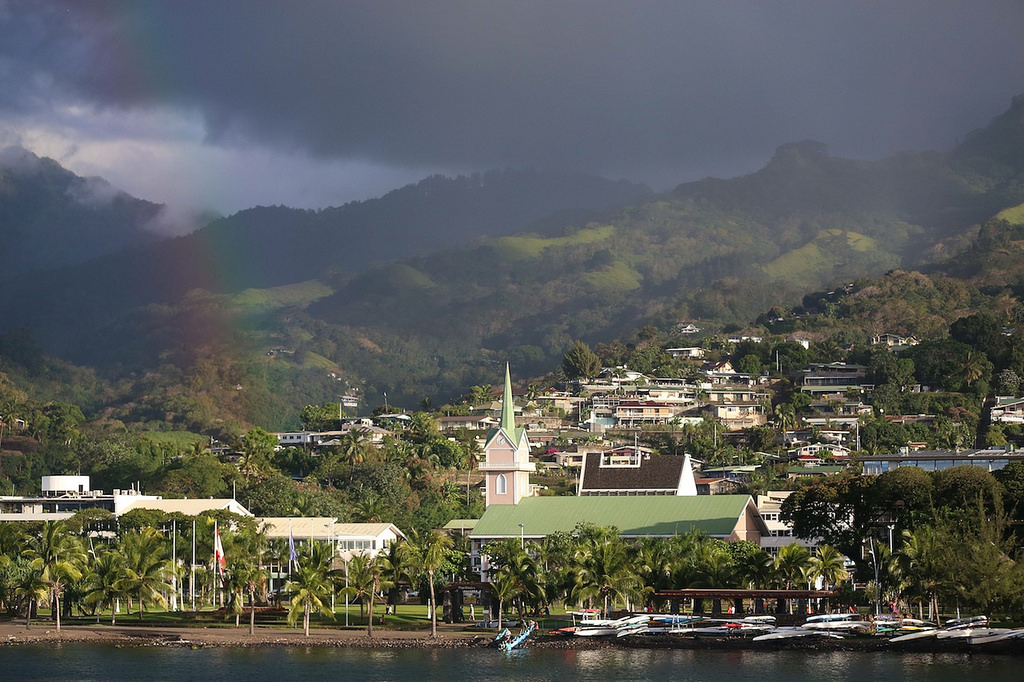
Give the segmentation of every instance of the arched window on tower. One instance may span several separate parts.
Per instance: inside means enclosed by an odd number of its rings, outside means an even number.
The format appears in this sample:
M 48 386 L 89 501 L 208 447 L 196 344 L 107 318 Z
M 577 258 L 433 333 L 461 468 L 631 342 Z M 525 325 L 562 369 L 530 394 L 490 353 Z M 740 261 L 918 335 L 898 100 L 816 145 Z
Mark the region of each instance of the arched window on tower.
M 504 474 L 499 474 L 496 478 L 496 494 L 501 495 L 507 494 L 507 482 L 506 478 Z

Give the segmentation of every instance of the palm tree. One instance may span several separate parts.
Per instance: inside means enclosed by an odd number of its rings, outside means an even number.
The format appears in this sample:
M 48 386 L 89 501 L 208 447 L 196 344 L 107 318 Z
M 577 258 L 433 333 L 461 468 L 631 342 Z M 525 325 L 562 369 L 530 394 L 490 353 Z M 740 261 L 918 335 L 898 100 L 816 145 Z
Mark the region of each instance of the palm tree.
M 327 608 L 325 603 L 332 591 L 333 585 L 324 564 L 313 557 L 302 556 L 299 560 L 298 565 L 284 588 L 291 600 L 287 620 L 288 624 L 294 626 L 299 614 L 302 613 L 304 635 L 308 638 L 310 617 L 313 611 L 333 617 L 333 613 Z
M 810 559 L 809 567 L 807 571 L 807 579 L 813 581 L 820 577 L 826 589 L 848 579 L 851 575 L 845 567 L 842 554 L 834 547 L 827 545 L 820 545 Z M 826 611 L 830 608 L 826 599 Z
M 641 538 L 637 545 L 634 566 L 644 585 L 656 591 L 675 587 L 673 577 L 678 570 L 681 560 L 681 554 L 677 552 L 671 538 Z
M 627 553 L 625 543 L 617 536 L 586 542 L 578 549 L 574 558 L 574 583 L 572 595 L 577 600 L 601 599 L 603 606 L 602 610 L 606 618 L 612 604 L 619 599 L 631 600 L 642 594 L 642 584 L 639 576 L 634 570 Z
M 340 453 L 342 460 L 351 467 L 363 462 L 367 455 L 369 448 L 369 442 L 366 431 L 356 428 L 351 428 L 341 437 Z
M 489 584 L 493 592 L 494 597 L 498 599 L 498 619 L 497 628 L 500 633 L 502 627 L 502 620 L 504 603 L 508 600 L 514 598 L 518 589 L 513 578 L 502 571 L 498 571 L 493 575 Z
M 255 592 L 258 585 L 265 580 L 264 572 L 248 561 L 236 561 L 231 564 L 231 570 L 227 572 L 226 587 L 230 595 L 228 605 L 235 617 L 235 628 L 240 626 L 240 616 L 244 609 L 244 595 L 249 596 L 250 614 L 250 634 L 254 634 Z
M 806 571 L 810 564 L 810 553 L 807 548 L 794 542 L 779 549 L 775 564 L 776 573 L 783 583 L 786 590 L 790 590 L 798 581 L 803 582 Z M 792 602 L 789 607 L 792 608 Z
M 376 559 L 380 567 L 381 582 L 391 586 L 388 591 L 387 604 L 397 603 L 397 588 L 400 583 L 409 580 L 408 569 L 405 560 L 406 556 L 402 549 L 402 544 L 398 542 L 392 542 L 385 551 L 377 555 Z
M 365 606 L 372 597 L 374 583 L 373 576 L 372 558 L 364 554 L 359 554 L 352 557 L 347 563 L 346 569 L 347 573 L 347 586 L 342 591 L 342 596 L 347 595 L 350 600 L 358 600 L 360 604 L 360 619 L 365 616 Z M 372 622 L 372 605 L 371 607 L 370 619 Z
M 49 585 L 52 610 L 58 632 L 61 627 L 61 606 L 60 599 L 68 582 L 81 580 L 82 574 L 80 567 L 85 564 L 85 553 L 79 540 L 68 533 L 63 522 L 45 522 L 41 535 L 29 539 L 24 555 L 30 559 L 32 568 L 40 571 L 41 579 Z
M 542 576 L 543 571 L 539 563 L 517 539 L 507 539 L 490 546 L 494 574 L 499 574 L 511 581 L 514 589 L 509 596 L 515 599 L 518 615 L 522 621 L 527 603 L 538 608 L 545 600 L 545 591 Z M 533 542 L 530 547 L 538 547 Z
M 415 536 L 405 543 L 407 549 L 409 562 L 421 575 L 426 574 L 430 592 L 431 637 L 436 637 L 436 615 L 435 572 L 444 566 L 448 559 L 448 553 L 453 545 L 452 539 L 448 534 L 435 530 L 422 539 Z
M 972 348 L 968 349 L 963 359 L 960 371 L 960 377 L 969 387 L 985 375 L 988 361 L 984 354 Z
M 936 561 L 939 557 L 939 543 L 933 529 L 928 526 L 923 526 L 914 531 L 904 530 L 902 534 L 902 550 L 898 555 L 900 572 L 907 583 L 907 591 L 913 596 L 917 597 L 919 608 L 919 615 L 923 620 L 923 604 L 926 599 L 929 606 L 929 617 L 938 612 L 938 593 L 941 586 L 940 572 L 937 570 Z
M 85 578 L 85 602 L 97 608 L 97 623 L 101 609 L 108 607 L 111 609 L 111 625 L 116 625 L 116 610 L 115 605 L 119 599 L 128 595 L 122 588 L 125 571 L 124 559 L 119 552 L 111 550 L 102 553 L 95 559 L 89 572 Z
M 170 560 L 166 558 L 166 546 L 164 539 L 155 528 L 145 528 L 138 531 L 123 534 L 119 543 L 119 549 L 124 559 L 124 576 L 116 585 L 121 589 L 137 598 L 139 602 L 139 621 L 143 619 L 144 607 L 146 600 L 166 606 L 167 601 L 163 594 L 173 589 L 167 582 L 171 568 Z
M 768 552 L 759 549 L 742 558 L 736 568 L 737 575 L 743 586 L 753 589 L 759 589 L 767 587 L 770 583 L 774 566 L 774 560 Z
M 29 629 L 32 611 L 39 600 L 47 598 L 51 593 L 50 585 L 43 578 L 42 570 L 30 566 L 23 574 L 15 590 L 16 594 L 26 599 L 26 629 Z

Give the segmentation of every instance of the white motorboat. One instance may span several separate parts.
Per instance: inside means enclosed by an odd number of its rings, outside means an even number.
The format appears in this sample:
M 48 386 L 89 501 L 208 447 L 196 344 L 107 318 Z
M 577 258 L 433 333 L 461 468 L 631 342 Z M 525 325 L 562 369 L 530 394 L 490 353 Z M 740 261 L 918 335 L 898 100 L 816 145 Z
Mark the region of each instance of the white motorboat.
M 805 629 L 798 627 L 780 627 L 771 632 L 755 636 L 752 641 L 756 642 L 788 639 L 819 636 L 832 637 L 839 637 L 840 635 L 826 631 L 812 630 Z
M 647 614 L 637 616 L 626 616 L 615 620 L 597 619 L 582 622 L 573 634 L 582 637 L 623 636 L 619 633 L 633 634 L 641 629 L 645 629 L 650 618 Z
M 812 616 L 800 627 L 804 630 L 851 633 L 867 631 L 873 627 L 872 622 L 861 620 L 859 614 L 830 614 L 819 616 Z
M 994 628 L 987 628 L 988 632 L 981 633 L 980 630 L 985 630 L 985 628 L 979 628 L 969 639 L 969 644 L 974 645 L 988 644 L 1013 639 L 1024 638 L 1024 629 Z

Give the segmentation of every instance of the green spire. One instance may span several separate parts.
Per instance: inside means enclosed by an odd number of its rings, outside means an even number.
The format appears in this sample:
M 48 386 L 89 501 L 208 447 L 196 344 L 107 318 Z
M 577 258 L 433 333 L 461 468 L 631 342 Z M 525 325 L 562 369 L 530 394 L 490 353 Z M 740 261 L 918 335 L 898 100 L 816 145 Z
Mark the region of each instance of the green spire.
M 514 405 L 513 400 L 509 366 L 506 362 L 506 369 L 503 399 L 500 428 L 506 432 L 511 437 L 515 437 L 515 432 Z

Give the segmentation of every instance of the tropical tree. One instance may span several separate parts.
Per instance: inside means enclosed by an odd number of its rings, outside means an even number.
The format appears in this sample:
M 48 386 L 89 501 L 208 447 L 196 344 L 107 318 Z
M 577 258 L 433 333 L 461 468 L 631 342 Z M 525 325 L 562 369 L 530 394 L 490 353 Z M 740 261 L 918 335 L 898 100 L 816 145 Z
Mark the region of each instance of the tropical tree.
M 323 563 L 314 557 L 301 556 L 297 566 L 285 586 L 285 591 L 291 600 L 287 620 L 288 624 L 294 626 L 301 612 L 302 616 L 304 636 L 308 637 L 310 618 L 312 611 L 323 614 L 333 619 L 333 613 L 326 605 L 333 588 L 332 581 Z
M 510 538 L 489 544 L 484 550 L 490 558 L 492 569 L 491 573 L 492 577 L 499 574 L 512 584 L 512 590 L 505 597 L 515 599 L 518 616 L 523 619 L 527 602 L 537 608 L 545 599 L 544 582 L 540 575 L 544 572 L 539 563 L 518 539 Z M 531 548 L 535 553 L 540 551 L 540 546 L 531 542 Z
M 339 453 L 343 462 L 347 464 L 351 467 L 363 462 L 366 458 L 371 446 L 369 439 L 365 430 L 357 428 L 351 428 L 341 438 Z
M 766 551 L 759 549 L 739 558 L 735 571 L 740 583 L 745 587 L 755 589 L 765 588 L 770 584 L 774 567 L 774 558 Z
M 26 600 L 26 629 L 30 628 L 31 615 L 35 606 L 40 600 L 45 599 L 51 594 L 51 587 L 43 577 L 42 569 L 30 566 L 22 575 L 17 584 L 15 593 Z
M 391 542 L 385 551 L 377 555 L 376 559 L 379 565 L 382 584 L 390 585 L 387 597 L 387 605 L 392 606 L 398 603 L 398 590 L 401 583 L 409 581 L 408 568 L 406 561 L 406 556 L 402 549 L 402 544 L 398 542 Z
M 508 600 L 514 598 L 518 589 L 513 578 L 505 572 L 499 571 L 493 575 L 489 583 L 493 596 L 498 600 L 498 617 L 497 628 L 500 633 L 502 627 L 502 621 L 504 605 Z
M 155 602 L 166 607 L 167 603 L 164 594 L 172 589 L 168 581 L 171 569 L 170 561 L 166 556 L 167 547 L 164 539 L 155 528 L 144 528 L 138 531 L 123 534 L 118 544 L 118 548 L 124 560 L 124 575 L 117 584 L 118 588 L 138 599 L 139 605 L 139 620 L 142 621 L 146 601 Z
M 64 522 L 45 522 L 40 535 L 28 539 L 24 554 L 31 562 L 31 566 L 39 571 L 42 579 L 50 588 L 50 599 L 57 630 L 61 629 L 61 597 L 67 584 L 71 581 L 79 581 L 82 577 L 81 567 L 85 564 L 85 552 L 77 538 L 68 533 Z
M 448 554 L 453 545 L 452 539 L 449 535 L 435 529 L 423 537 L 413 536 L 405 544 L 410 566 L 421 575 L 425 575 L 429 584 L 430 598 L 431 637 L 436 637 L 436 610 L 435 573 L 449 562 Z
M 575 341 L 572 346 L 568 349 L 563 357 L 562 370 L 566 377 L 571 380 L 578 379 L 585 381 L 596 376 L 601 371 L 601 360 L 590 348 L 587 344 L 581 341 Z
M 850 572 L 845 568 L 843 555 L 833 547 L 828 545 L 821 545 L 816 548 L 814 555 L 810 558 L 807 573 L 808 580 L 815 581 L 820 578 L 825 589 L 837 585 L 841 582 L 850 579 Z M 830 605 L 826 599 L 826 611 Z
M 642 583 L 639 574 L 635 571 L 628 555 L 625 542 L 616 535 L 584 543 L 578 548 L 574 558 L 574 581 L 572 596 L 579 601 L 595 599 L 602 604 L 602 612 L 606 617 L 611 606 L 617 599 L 632 600 L 639 598 L 642 593 Z
M 102 609 L 110 607 L 111 612 L 111 625 L 116 625 L 116 605 L 120 599 L 128 596 L 122 587 L 125 576 L 125 567 L 123 555 L 114 550 L 108 550 L 98 555 L 92 563 L 90 570 L 85 577 L 85 596 L 84 601 L 96 609 L 97 623 Z
M 226 582 L 226 588 L 229 594 L 228 608 L 235 616 L 235 628 L 239 627 L 241 614 L 244 610 L 244 597 L 248 595 L 250 610 L 249 634 L 254 634 L 255 609 L 255 593 L 258 586 L 266 581 L 265 572 L 250 562 L 244 561 L 234 561 L 227 573 Z
M 342 591 L 342 596 L 347 596 L 351 600 L 357 600 L 360 605 L 360 618 L 365 617 L 365 608 L 373 597 L 374 581 L 374 569 L 371 565 L 373 560 L 369 555 L 359 554 L 352 557 L 346 564 L 346 586 Z M 372 606 L 371 604 L 370 621 L 372 621 Z
M 263 429 L 256 426 L 245 434 L 241 450 L 243 454 L 239 462 L 239 467 L 244 476 L 248 480 L 263 473 L 269 465 L 275 448 L 278 444 L 277 438 Z
M 787 590 L 792 589 L 798 582 L 803 583 L 806 578 L 806 572 L 810 565 L 810 552 L 806 547 L 794 542 L 779 549 L 775 563 L 776 574 Z M 789 606 L 792 610 L 792 602 Z

